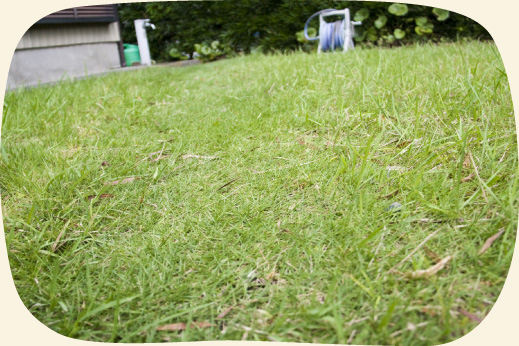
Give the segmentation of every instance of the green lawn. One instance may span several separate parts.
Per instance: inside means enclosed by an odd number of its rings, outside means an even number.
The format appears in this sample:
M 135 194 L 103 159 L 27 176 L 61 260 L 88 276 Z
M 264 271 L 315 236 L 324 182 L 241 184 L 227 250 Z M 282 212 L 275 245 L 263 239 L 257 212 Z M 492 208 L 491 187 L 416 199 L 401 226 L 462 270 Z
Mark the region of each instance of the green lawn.
M 184 68 L 156 67 L 7 93 L 3 107 L 0 182 L 5 234 L 13 277 L 21 299 L 36 318 L 58 333 L 74 338 L 94 341 L 143 342 L 219 340 L 270 340 L 295 342 L 428 345 L 452 341 L 471 331 L 493 306 L 506 279 L 516 238 L 519 190 L 515 121 L 508 80 L 499 54 L 494 44 L 473 42 L 388 49 L 359 49 L 343 54 L 254 55 Z M 186 330 L 162 330 L 156 328 L 173 323 L 188 323 Z M 481 254 L 485 241 L 499 232 L 500 236 Z M 402 206 L 387 210 L 393 202 Z

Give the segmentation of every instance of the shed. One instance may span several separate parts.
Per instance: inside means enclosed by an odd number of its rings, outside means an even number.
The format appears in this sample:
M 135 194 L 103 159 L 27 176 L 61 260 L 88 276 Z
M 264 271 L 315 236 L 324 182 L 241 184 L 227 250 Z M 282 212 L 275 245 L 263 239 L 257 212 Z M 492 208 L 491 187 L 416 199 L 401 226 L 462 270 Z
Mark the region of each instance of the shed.
M 96 6 L 76 7 L 53 13 L 41 19 L 28 29 L 19 42 L 13 56 L 8 75 L 7 88 L 14 88 L 58 81 L 64 78 L 73 78 L 104 73 L 116 68 L 125 66 L 119 19 L 116 5 L 100 5 Z

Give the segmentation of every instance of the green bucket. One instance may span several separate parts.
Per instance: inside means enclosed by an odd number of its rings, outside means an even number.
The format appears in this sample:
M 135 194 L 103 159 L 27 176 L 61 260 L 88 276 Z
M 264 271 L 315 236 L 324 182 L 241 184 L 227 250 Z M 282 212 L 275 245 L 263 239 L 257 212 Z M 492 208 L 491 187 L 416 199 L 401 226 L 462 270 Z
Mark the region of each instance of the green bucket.
M 135 64 L 140 64 L 141 62 L 138 46 L 137 45 L 129 44 L 123 44 L 124 50 L 124 54 L 126 62 L 126 66 L 131 66 Z

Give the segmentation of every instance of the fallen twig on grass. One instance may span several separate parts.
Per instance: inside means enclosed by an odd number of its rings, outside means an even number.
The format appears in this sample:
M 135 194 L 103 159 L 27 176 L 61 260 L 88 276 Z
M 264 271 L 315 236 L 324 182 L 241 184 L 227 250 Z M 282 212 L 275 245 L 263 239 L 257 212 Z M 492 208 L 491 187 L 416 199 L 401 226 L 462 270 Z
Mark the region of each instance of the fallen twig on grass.
M 92 200 L 96 198 L 97 196 L 99 199 L 112 198 L 115 196 L 112 194 L 102 194 L 100 195 L 91 195 L 87 197 L 89 199 L 87 200 Z
M 248 332 L 252 332 L 257 334 L 264 335 L 271 341 L 279 341 L 269 336 L 269 334 L 268 333 L 260 330 L 254 329 L 251 328 L 246 326 L 240 325 L 235 325 L 240 328 L 241 328 L 248 333 Z
M 473 321 L 480 323 L 483 319 L 476 315 L 468 312 L 460 308 L 458 308 L 457 311 L 463 315 L 467 317 Z
M 426 326 L 429 322 L 425 321 L 427 322 L 418 323 L 420 324 L 415 325 L 409 322 L 406 328 L 395 332 L 391 334 L 390 333 L 390 337 L 395 337 L 401 334 L 406 331 L 413 331 L 417 329 L 415 328 Z
M 469 176 L 465 177 L 460 180 L 461 183 L 467 182 L 473 180 L 475 174 L 473 173 L 472 172 Z
M 438 220 L 426 218 L 424 218 L 416 220 L 416 222 L 425 223 L 444 223 L 449 221 L 451 220 Z M 459 222 L 464 222 L 464 220 L 463 218 L 459 218 L 455 220 Z
M 156 162 L 162 159 L 164 159 L 172 156 L 170 155 L 160 155 L 156 158 L 151 160 L 151 162 Z
M 148 158 L 152 158 L 154 156 L 158 154 L 161 154 L 163 152 L 163 148 L 162 150 L 150 153 L 146 156 L 148 156 Z
M 267 92 L 268 93 L 270 94 L 274 87 L 275 85 L 275 81 Z
M 162 155 L 164 151 L 165 143 L 164 141 L 162 149 L 159 151 L 148 154 L 148 158 L 150 158 L 152 162 L 156 162 L 164 158 L 170 157 L 172 155 Z M 152 159 L 153 156 L 156 155 L 157 153 L 158 155 L 156 158 Z
M 183 323 L 183 322 L 164 325 L 156 328 L 157 331 L 179 331 L 194 327 L 203 328 L 211 327 L 215 326 L 215 325 L 208 322 L 200 322 L 194 321 L 189 324 Z
M 114 181 L 102 183 L 105 185 L 113 185 L 124 184 L 132 182 L 135 180 L 137 180 L 141 178 L 139 177 L 131 177 L 121 180 L 116 180 Z
M 183 154 L 182 159 L 196 158 L 201 159 L 218 159 L 218 157 L 212 156 L 207 156 L 193 155 L 187 154 L 189 155 L 184 155 Z
M 352 342 L 357 332 L 357 331 L 355 328 L 351 333 L 347 341 L 347 345 L 350 345 Z
M 490 248 L 493 243 L 505 230 L 504 228 L 501 228 L 500 231 L 495 234 L 487 239 L 481 249 L 479 250 L 478 255 L 480 255 L 484 253 Z
M 215 319 L 222 319 L 230 313 L 234 307 L 235 306 L 230 306 L 232 307 L 229 307 L 222 311 Z
M 395 196 L 399 193 L 399 190 L 396 190 L 384 196 L 381 197 L 384 199 L 386 199 L 391 198 Z
M 449 255 L 438 262 L 438 263 L 431 267 L 427 269 L 423 270 L 418 270 L 413 272 L 407 273 L 402 273 L 398 271 L 394 270 L 391 272 L 396 273 L 397 273 L 406 277 L 413 278 L 420 278 L 429 277 L 435 274 L 445 267 L 446 265 L 453 257 L 452 255 Z
M 390 273 L 395 272 L 396 268 L 406 261 L 417 251 L 430 239 L 435 235 L 442 229 L 440 228 L 439 228 L 428 236 L 408 255 L 403 259 L 396 265 L 391 268 L 388 272 Z
M 185 164 L 181 164 L 177 166 L 172 169 L 171 172 L 173 172 L 185 166 Z
M 475 170 L 475 172 L 477 176 L 480 183 L 483 183 L 478 171 L 477 167 L 472 156 L 471 152 L 469 150 L 468 156 L 469 154 L 470 160 Z M 488 199 L 483 185 L 481 188 L 482 194 L 487 204 L 488 204 Z
M 221 186 L 216 190 L 218 191 L 231 184 L 236 181 L 240 179 L 240 177 L 238 177 Z
M 345 324 L 345 325 L 350 326 L 351 326 L 370 319 L 370 317 L 368 316 L 364 317 L 358 319 L 354 319 L 346 323 Z
M 506 149 L 499 161 L 499 163 L 502 163 L 503 162 L 506 155 L 509 149 Z
M 67 222 L 60 233 L 59 234 L 57 238 L 52 246 L 52 252 L 55 252 L 60 245 L 58 245 L 61 238 L 64 232 L 67 228 L 70 222 L 70 220 L 67 221 Z

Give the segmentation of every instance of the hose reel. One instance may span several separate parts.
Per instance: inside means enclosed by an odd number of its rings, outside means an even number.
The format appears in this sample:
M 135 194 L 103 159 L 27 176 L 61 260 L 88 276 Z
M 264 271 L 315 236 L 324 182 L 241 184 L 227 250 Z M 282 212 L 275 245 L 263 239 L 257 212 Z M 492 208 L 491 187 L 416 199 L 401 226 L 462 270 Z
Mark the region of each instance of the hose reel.
M 318 53 L 329 51 L 333 51 L 342 48 L 344 52 L 354 48 L 353 36 L 354 32 L 354 26 L 361 25 L 361 21 L 351 21 L 349 9 L 347 8 L 342 10 L 330 9 L 322 10 L 313 14 L 307 21 L 304 28 L 304 35 L 306 39 L 311 41 L 315 40 L 319 40 Z M 307 31 L 309 22 L 318 15 L 319 17 L 319 35 L 315 37 L 309 37 Z M 344 16 L 344 19 L 330 23 L 326 22 L 324 18 L 330 16 L 338 16 Z

